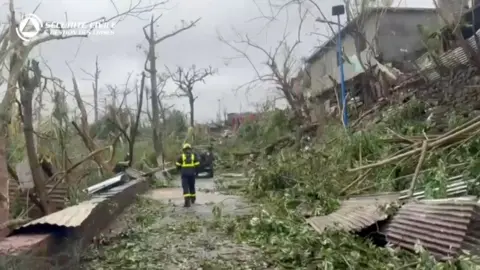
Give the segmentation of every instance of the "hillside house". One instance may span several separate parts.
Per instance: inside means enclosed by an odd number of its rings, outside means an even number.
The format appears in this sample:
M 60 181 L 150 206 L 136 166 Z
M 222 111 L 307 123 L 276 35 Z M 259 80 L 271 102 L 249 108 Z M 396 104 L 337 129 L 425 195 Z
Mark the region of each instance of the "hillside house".
M 441 28 L 440 20 L 435 9 L 421 8 L 373 8 L 354 19 L 341 30 L 344 64 L 345 80 L 348 81 L 363 73 L 363 69 L 358 59 L 356 51 L 356 43 L 360 52 L 360 56 L 365 66 L 369 62 L 373 67 L 377 61 L 384 63 L 403 63 L 407 60 L 412 60 L 419 56 L 424 48 L 418 26 L 422 24 L 425 29 L 434 30 Z M 337 58 L 336 34 L 315 51 L 307 60 L 307 70 L 311 79 L 309 92 L 310 96 L 317 96 L 329 93 L 335 84 L 339 85 L 339 62 Z M 355 33 L 355 28 L 364 35 L 365 39 L 359 38 Z M 356 87 L 350 82 L 349 89 Z

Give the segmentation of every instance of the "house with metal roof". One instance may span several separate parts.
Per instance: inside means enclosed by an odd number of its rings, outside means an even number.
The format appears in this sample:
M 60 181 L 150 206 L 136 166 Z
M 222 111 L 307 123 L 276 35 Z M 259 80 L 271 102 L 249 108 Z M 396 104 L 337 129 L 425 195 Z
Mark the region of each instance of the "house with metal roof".
M 360 59 L 367 66 L 374 66 L 379 61 L 384 63 L 401 62 L 420 56 L 418 52 L 424 48 L 420 31 L 417 26 L 422 25 L 424 29 L 435 30 L 441 28 L 441 21 L 434 8 L 384 8 L 372 8 L 350 21 L 341 31 L 343 50 L 345 80 L 349 81 L 364 72 Z M 331 89 L 335 83 L 339 85 L 339 63 L 337 55 L 337 43 L 338 32 L 316 50 L 307 60 L 306 67 L 311 79 L 310 93 L 313 97 L 320 95 Z M 357 47 L 361 53 L 357 55 Z

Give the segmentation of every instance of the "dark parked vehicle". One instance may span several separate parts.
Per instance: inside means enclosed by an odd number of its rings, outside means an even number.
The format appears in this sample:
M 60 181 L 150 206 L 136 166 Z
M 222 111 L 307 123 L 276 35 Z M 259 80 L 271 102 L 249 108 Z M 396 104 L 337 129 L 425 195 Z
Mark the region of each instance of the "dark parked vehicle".
M 200 159 L 200 165 L 197 171 L 197 178 L 200 173 L 207 173 L 207 177 L 209 178 L 213 178 L 214 176 L 214 160 L 215 160 L 213 152 L 210 146 L 206 149 L 195 149 L 197 154 Z

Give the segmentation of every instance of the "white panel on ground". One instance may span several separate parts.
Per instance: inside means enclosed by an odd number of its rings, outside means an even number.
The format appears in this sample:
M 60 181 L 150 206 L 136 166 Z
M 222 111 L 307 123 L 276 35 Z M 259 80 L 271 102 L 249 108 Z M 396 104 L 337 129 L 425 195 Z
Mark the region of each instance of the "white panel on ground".
M 32 175 L 29 163 L 27 158 L 24 159 L 24 160 L 16 165 L 16 169 L 17 175 L 19 179 L 19 188 L 22 189 L 29 189 L 34 188 L 34 184 Z
M 86 191 L 89 194 L 93 194 L 108 187 L 118 183 L 122 181 L 123 180 L 125 175 L 124 174 L 120 174 L 104 181 L 87 188 Z

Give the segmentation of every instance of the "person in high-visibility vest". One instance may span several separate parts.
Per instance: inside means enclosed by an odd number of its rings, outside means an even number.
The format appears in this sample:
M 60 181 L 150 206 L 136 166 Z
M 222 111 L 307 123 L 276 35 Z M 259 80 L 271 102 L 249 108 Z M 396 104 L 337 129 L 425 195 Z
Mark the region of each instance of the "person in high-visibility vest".
M 183 152 L 179 157 L 176 162 L 176 166 L 178 170 L 180 170 L 182 182 L 183 193 L 185 204 L 184 202 L 184 207 L 189 207 L 194 204 L 196 200 L 195 181 L 196 171 L 200 164 L 199 159 L 195 153 L 193 153 L 191 145 L 187 143 L 185 143 L 182 148 Z

